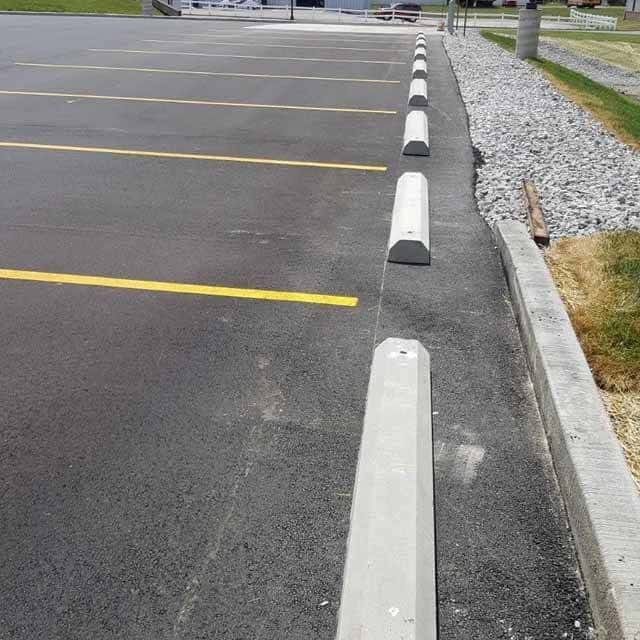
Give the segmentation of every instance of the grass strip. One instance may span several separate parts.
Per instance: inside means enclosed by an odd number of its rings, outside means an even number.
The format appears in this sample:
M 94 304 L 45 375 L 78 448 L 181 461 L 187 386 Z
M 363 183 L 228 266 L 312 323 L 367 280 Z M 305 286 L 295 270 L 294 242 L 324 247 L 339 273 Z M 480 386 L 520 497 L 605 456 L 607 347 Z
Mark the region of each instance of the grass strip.
M 546 254 L 546 260 L 565 305 L 610 415 L 633 476 L 640 489 L 640 233 L 631 231 L 602 233 L 585 237 L 564 238 L 556 242 Z
M 553 62 L 543 59 L 532 59 L 531 62 L 542 71 L 549 80 L 564 94 L 579 105 L 591 113 L 624 142 L 636 148 L 640 148 L 640 103 L 620 94 L 615 90 L 598 83 L 583 75 Z
M 587 77 L 563 66 L 541 58 L 536 58 L 528 60 L 545 74 L 547 78 L 558 90 L 584 109 L 588 111 L 608 129 L 624 142 L 636 148 L 640 148 L 640 103 L 624 96 L 612 89 L 594 81 Z M 515 39 L 492 31 L 481 30 L 481 35 L 486 39 L 509 51 L 515 51 Z
M 76 13 L 128 14 L 141 14 L 141 2 L 137 0 L 0 0 L 0 11 L 22 11 L 45 12 Z
M 516 42 L 515 38 L 493 31 L 482 29 L 480 32 L 481 36 L 499 46 L 504 49 L 508 51 L 515 52 Z
M 609 392 L 640 392 L 640 233 L 632 231 L 602 233 L 585 237 L 561 238 L 547 253 L 547 261 L 599 386 Z
M 638 487 L 640 490 L 640 393 L 620 393 L 602 392 L 603 399 L 614 424 L 616 434 L 621 444 L 630 469 Z

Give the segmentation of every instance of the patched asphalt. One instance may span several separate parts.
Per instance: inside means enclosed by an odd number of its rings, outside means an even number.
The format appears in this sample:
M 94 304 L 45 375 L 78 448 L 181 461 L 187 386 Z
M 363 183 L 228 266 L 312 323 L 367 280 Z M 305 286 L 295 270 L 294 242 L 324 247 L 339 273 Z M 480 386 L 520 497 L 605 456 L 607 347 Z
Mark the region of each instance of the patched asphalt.
M 472 159 L 462 106 L 440 42 L 430 39 L 431 159 L 399 159 L 414 37 L 287 33 L 257 35 L 236 22 L 1 16 L 0 90 L 93 94 L 395 110 L 397 115 L 339 113 L 101 101 L 75 98 L 3 95 L 0 142 L 145 150 L 388 167 L 385 172 L 169 158 L 151 158 L 39 149 L 0 148 L 0 268 L 353 296 L 360 300 L 355 308 L 2 280 L 2 340 L 0 376 L 2 497 L 0 525 L 0 636 L 10 638 L 330 639 L 334 637 L 354 476 L 373 344 L 390 335 L 420 338 L 433 357 L 440 620 L 442 638 L 556 638 L 590 624 L 570 539 L 491 236 L 473 208 Z M 418 269 L 384 263 L 396 178 L 407 169 L 426 171 L 433 201 L 432 267 Z M 403 65 L 217 58 L 87 51 L 91 48 L 225 53 L 229 46 L 144 43 L 143 39 L 191 39 L 208 32 L 262 45 L 235 51 L 250 55 L 401 61 Z M 15 62 L 399 81 L 395 84 L 163 74 L 154 72 L 15 66 Z M 327 46 L 391 48 L 407 52 L 276 49 L 268 43 L 295 44 Z

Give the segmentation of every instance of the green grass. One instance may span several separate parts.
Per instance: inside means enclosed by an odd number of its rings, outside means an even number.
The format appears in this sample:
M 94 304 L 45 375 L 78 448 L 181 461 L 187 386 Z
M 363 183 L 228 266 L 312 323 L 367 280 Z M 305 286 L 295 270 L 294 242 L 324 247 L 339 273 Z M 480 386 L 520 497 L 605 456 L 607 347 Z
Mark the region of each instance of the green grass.
M 640 489 L 640 233 L 627 231 L 614 233 L 601 233 L 581 238 L 564 238 L 554 243 L 545 257 L 595 378 L 600 387 L 630 468 Z
M 623 141 L 635 147 L 640 149 L 640 103 L 621 95 L 616 91 L 596 82 L 585 76 L 563 66 L 544 59 L 531 59 L 530 62 L 540 69 L 545 75 L 560 91 L 582 107 L 590 112 Z M 502 34 L 486 30 L 479 31 L 483 37 L 509 51 L 515 51 L 515 39 Z
M 637 369 L 640 377 L 640 233 L 621 233 L 608 235 L 606 245 L 602 248 L 605 264 L 605 274 L 615 292 L 620 304 L 609 310 L 609 317 L 604 327 L 604 337 L 607 349 L 623 364 L 629 364 Z
M 51 12 L 94 13 L 135 14 L 141 14 L 141 4 L 139 0 L 0 0 L 0 11 L 34 11 Z
M 515 51 L 516 42 L 515 39 L 515 35 L 512 37 L 493 31 L 489 31 L 484 29 L 479 32 L 484 38 L 496 44 L 506 50 L 511 52 Z
M 531 62 L 544 72 L 556 87 L 581 106 L 589 111 L 609 129 L 618 135 L 622 140 L 631 145 L 640 148 L 640 103 L 624 96 L 612 89 L 594 81 L 587 77 L 563 66 L 544 59 L 536 59 Z

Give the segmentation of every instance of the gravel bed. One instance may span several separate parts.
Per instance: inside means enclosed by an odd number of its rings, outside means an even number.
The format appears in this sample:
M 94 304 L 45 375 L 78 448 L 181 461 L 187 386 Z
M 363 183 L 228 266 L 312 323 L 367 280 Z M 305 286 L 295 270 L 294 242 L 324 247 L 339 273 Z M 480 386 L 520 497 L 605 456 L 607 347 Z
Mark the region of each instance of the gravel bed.
M 478 158 L 476 196 L 480 214 L 491 224 L 500 219 L 526 219 L 522 185 L 523 178 L 531 178 L 538 188 L 542 206 L 552 237 L 588 234 L 603 230 L 640 229 L 640 154 L 617 140 L 586 112 L 564 97 L 529 63 L 517 60 L 514 55 L 487 41 L 477 33 L 466 37 L 445 36 L 444 43 L 456 75 L 469 118 L 471 138 Z
M 544 39 L 539 46 L 540 56 L 574 70 L 624 94 L 640 99 L 640 73 L 626 70 L 598 59 L 570 51 L 554 42 Z

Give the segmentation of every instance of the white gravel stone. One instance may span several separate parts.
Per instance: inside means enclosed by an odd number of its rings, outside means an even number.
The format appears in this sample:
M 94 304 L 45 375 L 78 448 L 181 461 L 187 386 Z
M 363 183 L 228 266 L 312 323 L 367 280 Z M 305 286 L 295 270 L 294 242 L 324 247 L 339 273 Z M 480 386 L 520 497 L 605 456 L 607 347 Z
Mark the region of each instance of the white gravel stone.
M 471 139 L 478 156 L 476 197 L 480 213 L 490 224 L 501 219 L 526 219 L 522 185 L 523 178 L 532 179 L 538 188 L 542 206 L 552 237 L 590 234 L 598 231 L 630 228 L 640 230 L 640 154 L 619 141 L 588 114 L 562 95 L 529 63 L 522 61 L 476 34 L 466 37 L 446 36 L 444 42 L 459 84 L 469 118 Z

